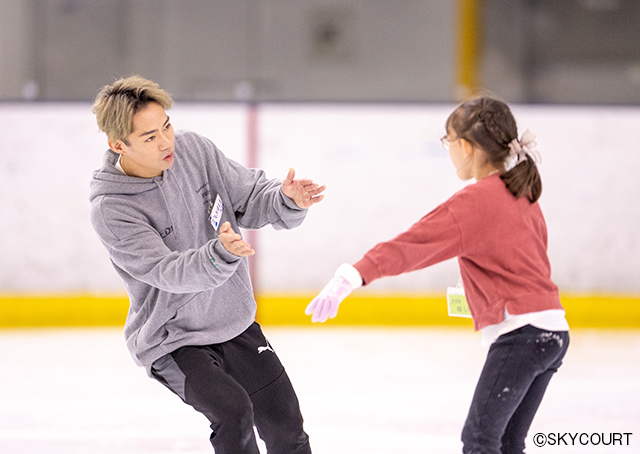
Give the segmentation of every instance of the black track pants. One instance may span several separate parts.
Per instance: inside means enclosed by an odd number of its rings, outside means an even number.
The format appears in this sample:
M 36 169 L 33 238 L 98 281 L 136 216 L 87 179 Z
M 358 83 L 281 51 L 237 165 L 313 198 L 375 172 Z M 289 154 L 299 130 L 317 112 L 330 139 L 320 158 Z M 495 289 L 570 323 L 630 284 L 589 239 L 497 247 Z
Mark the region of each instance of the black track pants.
M 285 371 L 277 356 L 265 338 L 258 324 L 254 323 L 238 337 L 224 343 L 204 346 L 185 346 L 157 360 L 152 367 L 153 376 L 195 409 L 206 416 L 211 423 L 212 433 L 210 439 L 216 454 L 259 454 L 254 431 L 254 424 L 260 436 L 264 440 L 269 454 L 311 454 L 308 437 L 303 428 L 303 420 L 296 395 Z

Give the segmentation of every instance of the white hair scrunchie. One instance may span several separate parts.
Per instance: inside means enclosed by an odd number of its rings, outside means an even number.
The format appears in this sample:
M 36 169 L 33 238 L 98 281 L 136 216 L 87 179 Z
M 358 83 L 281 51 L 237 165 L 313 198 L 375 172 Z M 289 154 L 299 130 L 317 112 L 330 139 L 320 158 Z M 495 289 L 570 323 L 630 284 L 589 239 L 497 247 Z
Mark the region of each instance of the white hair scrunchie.
M 505 160 L 505 172 L 508 172 L 524 161 L 525 161 L 528 155 L 535 161 L 540 161 L 540 157 L 538 152 L 534 148 L 537 144 L 535 140 L 536 135 L 527 129 L 522 135 L 520 139 L 513 139 L 509 144 L 510 153 Z

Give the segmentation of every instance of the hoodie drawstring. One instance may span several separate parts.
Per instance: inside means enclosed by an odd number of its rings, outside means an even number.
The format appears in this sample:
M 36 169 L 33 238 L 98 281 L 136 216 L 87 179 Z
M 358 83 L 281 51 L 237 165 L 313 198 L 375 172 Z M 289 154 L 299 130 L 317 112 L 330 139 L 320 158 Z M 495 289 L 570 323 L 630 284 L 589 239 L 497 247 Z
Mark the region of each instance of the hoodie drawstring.
M 157 180 L 154 179 L 154 182 L 162 195 L 168 213 L 170 218 L 171 225 L 174 226 L 176 225 L 172 217 L 168 202 L 161 185 L 159 184 Z
M 179 182 L 173 173 L 168 171 L 169 173 L 173 178 L 179 190 L 185 206 L 189 215 L 191 222 L 193 228 L 195 229 L 195 224 L 194 219 L 188 204 L 181 186 Z

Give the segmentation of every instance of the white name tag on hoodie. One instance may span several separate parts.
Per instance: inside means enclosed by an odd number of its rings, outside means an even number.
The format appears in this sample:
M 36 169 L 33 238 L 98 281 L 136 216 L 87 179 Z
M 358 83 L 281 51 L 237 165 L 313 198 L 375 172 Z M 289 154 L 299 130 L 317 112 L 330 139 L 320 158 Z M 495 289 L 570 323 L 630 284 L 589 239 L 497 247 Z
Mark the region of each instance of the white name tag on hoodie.
M 209 216 L 209 220 L 211 224 L 217 232 L 222 217 L 224 205 L 218 193 L 216 196 L 215 202 L 212 207 Z

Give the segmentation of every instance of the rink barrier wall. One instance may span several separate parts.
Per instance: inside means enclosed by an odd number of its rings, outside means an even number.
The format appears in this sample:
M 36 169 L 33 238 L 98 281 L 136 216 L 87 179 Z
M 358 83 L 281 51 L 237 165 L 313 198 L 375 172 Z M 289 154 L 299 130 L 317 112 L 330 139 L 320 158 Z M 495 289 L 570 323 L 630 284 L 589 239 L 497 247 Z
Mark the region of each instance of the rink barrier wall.
M 123 326 L 129 307 L 128 298 L 120 294 L 108 295 L 0 295 L 0 328 L 39 327 L 66 327 Z M 329 321 L 324 325 L 401 326 L 473 326 L 469 318 L 448 317 L 444 295 L 436 294 L 376 294 L 351 295 L 341 306 L 338 318 Z M 597 295 L 563 294 L 561 297 L 571 328 L 623 328 L 640 329 L 640 295 Z M 258 296 L 258 321 L 265 325 L 276 325 L 319 326 L 311 323 L 309 316 L 304 315 L 304 310 L 315 294 L 297 293 L 293 294 L 264 294 Z

